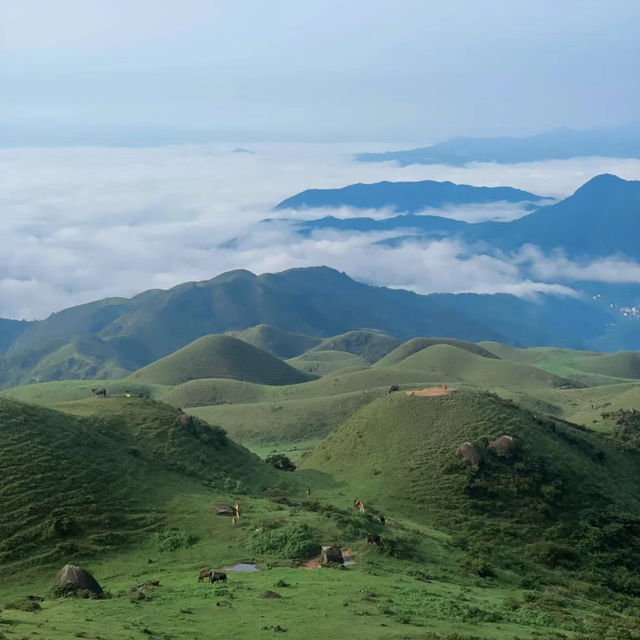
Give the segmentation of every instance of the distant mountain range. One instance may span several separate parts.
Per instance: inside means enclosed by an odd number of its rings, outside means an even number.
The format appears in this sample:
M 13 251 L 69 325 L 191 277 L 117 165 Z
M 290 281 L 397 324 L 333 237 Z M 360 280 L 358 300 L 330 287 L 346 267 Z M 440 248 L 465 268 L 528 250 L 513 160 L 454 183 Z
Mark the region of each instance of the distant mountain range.
M 429 146 L 407 150 L 378 153 L 360 153 L 355 156 L 359 162 L 382 162 L 393 161 L 403 166 L 413 164 L 441 164 L 459 166 L 474 162 L 512 163 L 541 161 L 553 159 L 567 159 L 575 157 L 600 156 L 622 158 L 640 158 L 640 123 L 620 127 L 586 131 L 578 131 L 566 128 L 526 137 L 507 137 L 485 138 L 458 137 Z
M 373 328 L 402 339 L 418 336 L 445 336 L 473 341 L 492 340 L 514 345 L 559 345 L 581 348 L 602 335 L 611 316 L 587 301 L 548 296 L 536 302 L 509 295 L 444 294 L 420 295 L 411 292 L 367 285 L 327 267 L 313 267 L 257 276 L 245 270 L 228 272 L 208 281 L 187 283 L 168 290 L 149 290 L 130 299 L 110 298 L 70 308 L 52 315 L 46 320 L 22 323 L 18 335 L 13 322 L 0 322 L 0 342 L 8 347 L 0 358 L 0 387 L 7 387 L 25 383 L 59 379 L 120 377 L 171 353 L 202 336 L 246 329 L 261 324 L 318 337 L 329 337 L 356 329 Z
M 397 212 L 416 213 L 427 208 L 441 208 L 449 206 L 477 204 L 489 204 L 499 202 L 528 203 L 531 210 L 536 207 L 530 203 L 541 200 L 541 196 L 511 187 L 480 187 L 428 180 L 415 182 L 390 182 L 386 181 L 372 184 L 357 184 L 335 189 L 309 189 L 284 200 L 277 205 L 275 209 L 299 209 L 319 207 L 348 207 L 368 209 L 389 208 Z
M 332 216 L 296 223 L 299 230 L 307 234 L 315 230 L 331 228 L 343 231 L 398 231 L 404 239 L 409 230 L 414 230 L 413 236 L 432 237 L 457 237 L 469 243 L 481 241 L 496 249 L 514 251 L 526 244 L 535 245 L 546 251 L 560 248 L 567 256 L 595 258 L 621 254 L 640 261 L 640 245 L 637 240 L 640 229 L 640 181 L 627 181 L 610 174 L 603 174 L 592 179 L 567 198 L 557 203 L 541 207 L 529 214 L 508 222 L 493 222 L 471 223 L 430 215 L 402 215 L 384 219 L 360 218 L 340 219 Z

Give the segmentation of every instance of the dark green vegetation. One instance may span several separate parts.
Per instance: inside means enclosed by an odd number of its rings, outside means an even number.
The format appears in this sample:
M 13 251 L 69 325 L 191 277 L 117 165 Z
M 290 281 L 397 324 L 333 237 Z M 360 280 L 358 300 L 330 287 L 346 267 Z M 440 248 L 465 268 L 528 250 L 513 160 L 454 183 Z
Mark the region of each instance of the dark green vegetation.
M 38 637 L 55 640 L 71 637 L 260 638 L 275 632 L 313 640 L 327 637 L 516 640 L 626 640 L 637 638 L 640 585 L 640 457 L 636 408 L 640 403 L 634 353 L 608 354 L 545 348 L 518 349 L 495 342 L 477 344 L 449 338 L 421 338 L 402 343 L 375 331 L 357 331 L 316 342 L 288 362 L 302 368 L 316 362 L 330 367 L 323 377 L 292 384 L 263 383 L 274 371 L 298 372 L 268 352 L 230 336 L 209 336 L 144 369 L 141 376 L 118 380 L 49 382 L 10 389 L 0 394 L 0 532 L 0 631 L 8 638 Z M 49 589 L 52 576 L 67 561 L 87 567 L 108 593 L 103 601 L 53 597 Z M 336 545 L 351 551 L 352 566 L 309 570 L 321 545 Z M 200 570 L 256 561 L 261 571 L 250 573 L 227 572 L 227 584 L 196 581 Z M 246 334 L 277 338 L 279 350 L 300 348 L 301 338 L 262 327 Z M 478 449 L 479 465 L 468 467 L 454 453 L 466 441 Z M 405 391 L 446 384 L 455 391 L 439 396 L 407 396 Z M 215 514 L 214 503 L 240 504 L 240 522 Z M 492 450 L 491 441 L 505 434 L 513 437 L 514 449 Z M 260 372 L 262 383 L 226 377 L 187 379 L 212 374 L 241 377 Z M 90 387 L 106 387 L 107 398 L 93 397 Z M 258 452 L 269 465 L 234 443 L 234 439 Z M 364 515 L 352 507 L 355 499 L 365 501 Z M 30 594 L 45 596 L 44 602 L 28 600 Z
M 447 206 L 467 204 L 483 204 L 499 202 L 531 202 L 540 199 L 540 196 L 510 187 L 479 187 L 455 184 L 451 182 L 439 182 L 427 180 L 418 182 L 382 182 L 371 184 L 357 184 L 337 189 L 308 189 L 277 204 L 276 209 L 299 209 L 315 207 L 341 207 L 345 206 L 366 209 L 376 209 L 387 208 L 399 212 L 416 213 L 427 208 L 442 208 Z
M 0 356 L 0 388 L 54 380 L 77 379 L 117 379 L 172 353 L 203 336 L 228 332 L 280 358 L 297 357 L 326 338 L 356 331 L 356 338 L 343 337 L 338 348 L 371 362 L 393 344 L 392 338 L 363 339 L 362 326 L 401 340 L 428 335 L 443 335 L 467 341 L 491 340 L 513 345 L 555 344 L 579 349 L 599 340 L 599 349 L 610 349 L 621 343 L 632 349 L 636 340 L 634 319 L 609 328 L 612 318 L 608 307 L 588 301 L 548 296 L 532 302 L 509 295 L 439 294 L 423 296 L 406 291 L 369 286 L 329 268 L 319 267 L 256 276 L 247 271 L 233 271 L 204 282 L 182 284 L 167 291 L 151 290 L 129 299 L 111 298 L 67 309 L 41 321 L 24 323 L 1 323 L 0 339 L 7 351 Z M 322 365 L 317 372 L 328 372 L 333 366 Z

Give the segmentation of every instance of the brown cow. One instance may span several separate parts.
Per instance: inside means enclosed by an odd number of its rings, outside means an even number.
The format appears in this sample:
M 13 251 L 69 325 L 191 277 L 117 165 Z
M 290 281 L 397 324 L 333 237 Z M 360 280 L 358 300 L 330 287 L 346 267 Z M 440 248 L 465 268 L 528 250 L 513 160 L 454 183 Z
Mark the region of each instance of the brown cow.
M 207 570 L 201 570 L 199 575 L 198 582 L 202 582 L 205 578 L 211 578 L 213 574 L 213 570 L 209 569 Z
M 365 506 L 363 502 L 359 500 L 355 500 L 354 503 L 354 507 L 358 508 L 362 514 L 363 513 L 365 512 Z

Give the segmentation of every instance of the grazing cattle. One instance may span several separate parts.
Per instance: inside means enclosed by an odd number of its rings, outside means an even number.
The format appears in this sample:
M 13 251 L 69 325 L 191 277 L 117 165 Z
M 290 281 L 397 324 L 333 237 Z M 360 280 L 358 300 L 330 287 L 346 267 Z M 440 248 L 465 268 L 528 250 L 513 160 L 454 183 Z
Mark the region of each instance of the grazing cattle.
M 210 578 L 210 582 L 213 583 L 218 581 L 225 582 L 226 584 L 227 578 L 227 574 L 224 572 L 222 572 L 215 571 L 211 574 Z
M 214 572 L 210 569 L 206 570 L 201 570 L 199 575 L 198 582 L 202 582 L 205 578 L 211 578 Z
M 354 503 L 354 507 L 358 508 L 361 513 L 364 513 L 365 511 L 365 506 L 363 502 L 359 500 L 355 500 Z
M 396 384 L 389 386 L 388 393 L 390 394 L 399 391 L 399 385 L 394 385 Z
M 380 523 L 380 524 L 385 525 L 386 521 L 385 517 L 383 514 L 379 514 L 378 518 Z
M 372 534 L 370 533 L 366 535 L 366 542 L 368 545 L 372 544 L 376 544 L 376 545 L 380 544 L 381 540 L 380 536 L 376 534 Z
M 97 389 L 93 388 L 91 390 L 96 396 L 100 397 L 105 397 L 107 396 L 107 392 L 105 388 L 101 388 Z

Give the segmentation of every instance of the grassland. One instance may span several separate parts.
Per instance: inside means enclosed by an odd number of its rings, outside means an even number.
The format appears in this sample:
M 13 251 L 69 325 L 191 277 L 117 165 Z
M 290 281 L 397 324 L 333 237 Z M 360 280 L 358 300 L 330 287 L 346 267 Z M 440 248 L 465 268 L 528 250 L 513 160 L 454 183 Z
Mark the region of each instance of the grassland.
M 223 335 L 209 335 L 201 338 L 171 354 L 131 374 L 132 380 L 165 385 L 176 385 L 190 380 L 206 378 L 224 378 L 273 385 L 280 385 L 298 383 L 309 379 L 309 377 L 270 354 L 239 339 Z

